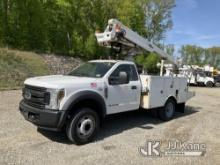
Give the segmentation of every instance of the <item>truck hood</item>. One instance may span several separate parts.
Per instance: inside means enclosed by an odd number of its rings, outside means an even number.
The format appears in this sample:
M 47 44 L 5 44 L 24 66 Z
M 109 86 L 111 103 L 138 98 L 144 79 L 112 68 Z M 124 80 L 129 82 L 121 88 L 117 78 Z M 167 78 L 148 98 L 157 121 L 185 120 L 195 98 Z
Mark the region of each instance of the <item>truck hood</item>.
M 24 84 L 34 86 L 44 87 L 49 88 L 61 88 L 66 87 L 70 85 L 79 84 L 86 84 L 91 83 L 96 81 L 96 78 L 80 77 L 71 76 L 63 75 L 52 75 L 50 76 L 46 76 L 30 78 L 25 81 Z

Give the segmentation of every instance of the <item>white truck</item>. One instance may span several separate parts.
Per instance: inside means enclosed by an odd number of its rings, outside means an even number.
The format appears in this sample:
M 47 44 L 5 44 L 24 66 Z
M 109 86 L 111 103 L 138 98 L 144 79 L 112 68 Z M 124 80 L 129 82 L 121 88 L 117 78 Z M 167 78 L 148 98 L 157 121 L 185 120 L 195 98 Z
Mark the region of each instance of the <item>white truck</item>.
M 139 75 L 135 64 L 129 61 L 109 60 L 93 60 L 85 63 L 74 70 L 67 75 L 57 75 L 29 78 L 24 82 L 23 95 L 23 99 L 20 103 L 19 108 L 24 118 L 38 126 L 39 128 L 57 131 L 61 130 L 65 128 L 67 136 L 71 142 L 78 144 L 84 144 L 90 142 L 94 138 L 98 131 L 103 120 L 107 115 L 130 111 L 137 110 L 146 110 L 154 108 L 158 108 L 158 116 L 163 120 L 167 121 L 173 118 L 175 111 L 180 111 L 184 112 L 185 102 L 190 98 L 194 96 L 194 93 L 188 91 L 187 82 L 187 78 L 169 77 L 157 76 Z M 99 36 L 98 43 L 105 42 L 101 36 Z M 109 38 L 110 43 L 114 39 L 114 42 L 119 42 L 114 38 Z M 126 34 L 130 34 L 128 30 Z M 101 35 L 105 36 L 105 32 Z
M 199 67 L 195 65 L 189 66 L 186 65 L 179 69 L 180 71 L 179 75 L 182 76 L 188 77 L 188 83 L 192 85 L 204 86 L 209 87 L 213 87 L 215 85 L 215 81 L 213 77 L 212 76 L 213 69 L 209 67 L 205 66 L 203 67 Z
M 187 78 L 187 81 L 189 85 L 194 85 L 210 87 L 214 87 L 216 83 L 212 75 L 214 69 L 213 68 L 208 66 L 200 67 L 196 65 L 183 65 L 183 67 L 179 67 L 178 70 L 179 71 L 178 74 L 175 74 L 173 70 L 173 65 L 171 64 L 167 64 L 165 65 L 166 71 L 165 76 L 172 76 L 183 77 Z

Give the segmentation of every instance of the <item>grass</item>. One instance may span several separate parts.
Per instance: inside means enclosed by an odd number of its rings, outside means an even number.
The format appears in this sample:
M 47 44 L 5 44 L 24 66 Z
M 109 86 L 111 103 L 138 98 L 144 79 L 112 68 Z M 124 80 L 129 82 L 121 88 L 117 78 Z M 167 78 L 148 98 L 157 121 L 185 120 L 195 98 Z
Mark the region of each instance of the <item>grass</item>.
M 26 52 L 1 48 L 0 49 L 0 90 L 4 90 L 15 89 L 20 88 L 23 84 L 24 80 L 29 77 L 44 75 L 48 74 L 49 72 L 47 65 L 42 57 L 34 53 L 30 52 Z

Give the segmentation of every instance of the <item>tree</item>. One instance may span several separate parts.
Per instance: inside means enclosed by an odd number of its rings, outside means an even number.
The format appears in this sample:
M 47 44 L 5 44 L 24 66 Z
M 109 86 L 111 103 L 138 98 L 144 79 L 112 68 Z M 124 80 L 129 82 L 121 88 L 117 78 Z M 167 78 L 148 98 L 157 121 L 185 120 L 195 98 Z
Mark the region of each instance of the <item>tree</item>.
M 144 54 L 146 55 L 140 55 L 136 57 L 136 62 L 138 65 L 142 65 L 144 69 L 145 70 L 150 74 L 158 74 L 160 69 L 157 67 L 157 63 L 160 62 L 160 58 L 154 53 L 149 53 L 148 55 Z
M 186 46 L 182 46 L 182 49 L 181 47 L 180 51 L 183 61 L 183 63 L 191 65 L 193 64 L 196 65 L 201 65 L 202 63 L 202 57 L 204 57 L 204 49 L 201 47 L 193 45 L 184 45 Z
M 94 32 L 98 29 L 103 31 L 109 18 L 116 18 L 122 21 L 126 25 L 136 31 L 140 34 L 157 43 L 163 38 L 166 31 L 170 29 L 172 25 L 171 10 L 174 5 L 174 0 L 168 0 L 164 1 L 158 0 L 126 0 L 122 1 L 114 0 L 12 0 L 2 0 L 0 4 L 0 22 L 2 26 L 0 28 L 0 42 L 5 46 L 9 46 L 13 48 L 45 52 L 49 52 L 74 56 L 78 56 L 85 59 L 100 58 L 109 51 L 99 47 L 94 36 Z
M 1 30 L 2 34 L 1 34 L 3 38 L 1 39 L 3 43 L 7 43 L 8 39 L 7 41 L 8 38 L 7 38 L 9 26 L 8 28 L 8 21 L 9 21 L 8 19 L 10 6 L 9 5 L 9 0 L 2 0 L 1 4 L 0 8 L 1 6 L 1 19 L 0 23 L 1 21 L 1 27 L 2 25 Z
M 165 45 L 164 48 L 166 53 L 171 56 L 174 56 L 175 48 L 173 44 L 168 44 L 170 45 Z
M 165 1 L 157 0 L 142 0 L 141 3 L 143 5 L 141 5 L 144 10 L 144 21 L 145 19 L 144 27 L 141 31 L 140 35 L 141 34 L 151 41 L 158 45 L 158 46 L 172 56 L 173 56 L 174 51 L 174 47 L 173 45 L 169 45 L 163 46 L 158 42 L 166 36 L 163 35 L 167 32 L 166 31 L 172 28 L 171 10 L 175 5 L 175 0 L 169 0 Z M 152 53 L 145 53 L 147 54 L 141 56 L 137 58 L 137 63 L 139 64 L 143 64 L 144 68 L 148 70 L 149 73 L 154 73 L 154 74 L 159 72 L 159 69 L 156 64 L 160 62 L 160 58 L 156 54 Z
M 220 47 L 213 47 L 206 49 L 206 52 L 204 62 L 205 63 L 209 64 L 220 69 Z
M 204 48 L 198 46 L 192 45 L 183 45 L 180 50 L 181 55 L 184 64 L 194 65 L 198 65 L 200 66 L 208 64 L 212 65 L 212 66 L 220 68 L 220 47 Z
M 0 25 L 3 25 L 3 2 L 4 1 L 0 2 Z M 0 46 L 4 45 L 3 44 L 3 26 L 0 26 Z
M 164 35 L 167 31 L 167 30 L 171 29 L 173 24 L 172 25 L 172 20 L 171 16 L 172 10 L 175 5 L 175 0 L 163 0 L 165 1 L 157 0 L 145 0 L 144 3 L 145 13 L 146 25 L 146 37 L 150 40 L 154 42 L 157 42 L 166 37 Z

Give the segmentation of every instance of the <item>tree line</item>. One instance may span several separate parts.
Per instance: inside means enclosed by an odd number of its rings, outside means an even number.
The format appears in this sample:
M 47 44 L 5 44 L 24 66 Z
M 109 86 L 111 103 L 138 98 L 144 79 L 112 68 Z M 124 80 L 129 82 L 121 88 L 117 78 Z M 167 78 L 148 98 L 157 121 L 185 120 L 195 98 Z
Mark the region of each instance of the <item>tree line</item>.
M 195 65 L 203 66 L 204 65 L 208 64 L 215 67 L 216 68 L 220 69 L 220 47 L 218 47 L 204 48 L 199 46 L 193 45 L 185 45 L 181 47 L 180 52 L 182 60 L 184 64 Z
M 105 49 L 98 46 L 95 38 L 94 33 L 97 30 L 103 31 L 106 26 L 108 19 L 112 18 L 116 18 L 123 22 L 126 25 L 136 31 L 143 36 L 154 42 L 158 42 L 164 38 L 164 34 L 172 27 L 171 11 L 175 4 L 175 0 L 122 0 L 124 1 L 118 0 L 0 0 L 0 46 L 32 51 L 70 55 L 88 59 L 98 58 L 103 55 L 109 52 Z
M 94 33 L 97 30 L 103 31 L 106 26 L 108 19 L 112 18 L 116 18 L 122 21 L 123 23 L 151 41 L 158 44 L 164 37 L 166 32 L 172 28 L 172 20 L 171 15 L 172 9 L 175 5 L 175 0 L 125 0 L 121 1 L 117 0 L 0 0 L 0 47 L 8 47 L 17 49 L 34 51 L 44 53 L 52 53 L 75 56 L 87 59 L 99 58 L 105 55 L 108 55 L 110 51 L 98 46 L 95 38 Z M 220 68 L 220 61 L 219 57 L 220 51 L 220 47 L 204 48 L 192 45 L 184 45 L 180 50 L 181 58 L 182 56 L 184 64 L 196 64 L 201 65 L 206 64 L 210 64 Z M 152 69 L 155 73 L 158 69 L 154 67 L 151 67 L 159 61 L 159 58 L 153 54 L 139 56 L 136 60 L 138 63 L 142 64 L 147 68 L 154 68 Z M 167 53 L 173 55 L 174 49 L 173 45 L 159 46 L 167 52 Z

